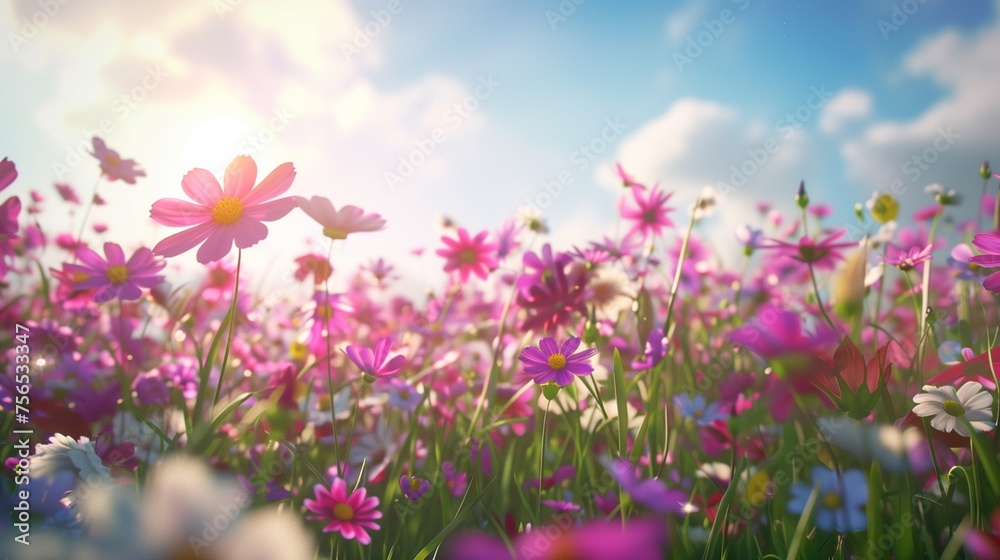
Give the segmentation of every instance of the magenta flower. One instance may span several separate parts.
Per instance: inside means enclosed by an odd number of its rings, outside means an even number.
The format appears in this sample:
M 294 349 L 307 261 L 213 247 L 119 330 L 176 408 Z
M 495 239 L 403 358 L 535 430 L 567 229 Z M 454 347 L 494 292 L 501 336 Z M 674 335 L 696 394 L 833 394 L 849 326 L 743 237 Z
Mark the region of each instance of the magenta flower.
M 21 209 L 21 203 L 19 198 L 15 196 L 6 200 L 0 207 L 0 278 L 5 277 L 10 268 L 8 262 L 12 262 L 16 255 L 13 245 L 13 243 L 18 237 L 19 224 L 18 219 Z
M 856 246 L 856 242 L 846 242 L 836 243 L 836 240 L 845 234 L 846 230 L 842 229 L 817 242 L 807 236 L 803 236 L 796 245 L 791 243 L 774 239 L 770 239 L 771 244 L 762 246 L 764 248 L 777 249 L 782 256 L 786 256 L 803 263 L 813 265 L 817 268 L 832 270 L 835 266 L 836 262 L 843 259 L 838 249 Z
M 620 204 L 620 213 L 623 218 L 633 221 L 633 226 L 626 235 L 627 238 L 638 234 L 644 242 L 651 235 L 661 235 L 663 228 L 673 226 L 673 222 L 667 217 L 667 213 L 674 209 L 665 205 L 673 193 L 666 193 L 656 185 L 647 193 L 643 188 L 635 188 L 631 189 L 632 198 L 635 203 L 635 207 L 626 207 L 627 196 L 623 198 Z
M 970 260 L 971 263 L 987 268 L 1000 267 L 1000 234 L 996 233 L 984 233 L 975 236 L 972 242 L 974 246 L 986 254 L 973 256 Z M 991 274 L 983 280 L 983 287 L 992 292 L 1000 292 L 1000 270 Z
M 304 499 L 304 507 L 317 515 L 306 516 L 309 520 L 330 521 L 323 527 L 323 532 L 340 532 L 345 539 L 352 540 L 356 538 L 360 544 L 367 545 L 372 542 L 367 530 L 379 530 L 379 525 L 374 522 L 382 517 L 382 513 L 378 511 L 379 501 L 377 497 L 367 497 L 367 490 L 362 487 L 348 495 L 345 480 L 335 476 L 329 490 L 325 486 L 317 484 L 314 488 L 315 499 Z
M 481 279 L 485 280 L 491 270 L 495 269 L 498 265 L 496 254 L 499 247 L 497 243 L 485 241 L 489 233 L 486 229 L 472 238 L 464 227 L 457 230 L 458 239 L 442 236 L 441 240 L 447 247 L 437 250 L 436 254 L 446 259 L 444 270 L 446 272 L 457 271 L 462 282 L 467 282 L 470 274 L 474 274 Z
M 100 138 L 95 136 L 92 141 L 94 151 L 90 153 L 99 160 L 102 174 L 107 177 L 109 181 L 114 181 L 119 179 L 129 184 L 135 184 L 137 177 L 141 177 L 146 175 L 144 171 L 136 168 L 137 164 L 133 159 L 122 159 L 118 152 L 107 147 L 104 141 Z
M 6 157 L 0 160 L 0 190 L 4 189 L 12 183 L 16 179 L 18 175 L 15 164 Z
M 387 336 L 378 341 L 374 350 L 356 345 L 348 345 L 344 351 L 348 357 L 361 371 L 366 382 L 371 382 L 378 378 L 385 378 L 394 376 L 404 367 L 406 360 L 404 356 L 398 355 L 385 362 L 392 344 L 392 339 Z
M 195 226 L 160 241 L 152 252 L 168 257 L 179 255 L 204 242 L 196 255 L 198 262 L 205 264 L 221 260 L 229 253 L 234 243 L 241 249 L 250 247 L 267 237 L 268 229 L 262 222 L 276 220 L 284 216 L 296 206 L 292 197 L 274 198 L 288 190 L 296 173 L 291 163 L 281 164 L 254 188 L 258 168 L 250 156 L 237 156 L 226 169 L 223 189 L 208 170 L 197 168 L 187 173 L 182 181 L 182 190 L 198 204 L 175 199 L 162 199 L 155 202 L 150 213 L 151 218 L 161 224 L 174 227 Z
M 60 196 L 65 201 L 74 204 L 80 204 L 81 202 L 71 185 L 62 183 L 57 183 L 54 185 Z
M 518 358 L 524 365 L 524 372 L 533 377 L 535 383 L 540 385 L 546 383 L 553 382 L 562 387 L 569 385 L 574 379 L 573 375 L 582 376 L 587 375 L 593 372 L 593 367 L 589 364 L 589 359 L 597 354 L 598 350 L 592 348 L 577 352 L 581 339 L 577 337 L 568 338 L 560 348 L 553 338 L 547 337 L 541 340 L 538 348 L 532 346 L 525 348 Z
M 931 259 L 931 253 L 933 249 L 933 245 L 926 245 L 925 247 L 913 246 L 906 252 L 899 252 L 897 257 L 886 259 L 887 264 L 894 266 L 904 272 L 911 270 L 921 263 L 925 263 Z
M 83 264 L 64 263 L 64 271 L 71 275 L 74 289 L 96 289 L 92 297 L 94 302 L 103 303 L 116 298 L 125 301 L 137 300 L 141 297 L 143 288 L 151 289 L 160 284 L 164 278 L 156 273 L 165 267 L 166 263 L 161 259 L 157 259 L 149 249 L 139 248 L 127 262 L 124 253 L 120 245 L 109 242 L 104 245 L 105 260 L 89 248 L 81 247 L 78 251 L 78 257 Z
M 339 211 L 335 209 L 331 201 L 325 197 L 313 196 L 310 200 L 303 197 L 294 197 L 296 205 L 316 221 L 323 226 L 323 234 L 332 239 L 346 239 L 350 233 L 378 231 L 384 229 L 386 222 L 378 213 L 366 214 L 362 209 L 352 205 L 343 206 Z
M 411 476 L 409 477 L 402 475 L 399 482 L 400 487 L 405 497 L 411 501 L 416 502 L 429 490 L 430 484 L 429 480 Z

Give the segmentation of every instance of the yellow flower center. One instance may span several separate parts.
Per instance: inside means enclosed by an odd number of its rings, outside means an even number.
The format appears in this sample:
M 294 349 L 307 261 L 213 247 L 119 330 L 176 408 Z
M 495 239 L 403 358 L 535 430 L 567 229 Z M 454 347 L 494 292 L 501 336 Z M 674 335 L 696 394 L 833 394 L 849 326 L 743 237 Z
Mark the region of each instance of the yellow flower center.
M 72 280 L 75 282 L 81 282 L 88 279 L 89 275 L 86 274 L 81 272 L 75 272 L 72 276 Z
M 871 213 L 874 218 L 881 223 L 886 223 L 896 219 L 899 213 L 899 204 L 893 195 L 885 193 L 878 196 L 875 200 L 871 209 Z
M 464 264 L 472 264 L 478 261 L 479 254 L 476 250 L 472 249 L 465 249 L 460 251 L 458 257 L 460 262 Z
M 113 265 L 108 268 L 106 275 L 109 281 L 115 284 L 121 284 L 128 280 L 129 276 L 129 272 L 125 265 Z
M 824 507 L 828 509 L 837 509 L 841 508 L 843 504 L 843 500 L 840 494 L 836 492 L 828 492 L 823 496 L 822 501 Z
M 964 407 L 958 402 L 953 400 L 947 400 L 942 403 L 942 407 L 945 413 L 951 416 L 956 417 L 961 417 L 965 415 L 966 411 Z
M 325 227 L 323 230 L 323 234 L 328 237 L 332 239 L 346 239 L 348 233 L 342 230 L 330 227 Z
M 421 481 L 418 479 L 414 477 L 415 478 L 411 478 L 410 483 L 411 490 L 415 491 L 419 489 L 421 485 Z
M 567 363 L 566 358 L 562 354 L 556 353 L 548 357 L 548 364 L 551 369 L 556 370 L 560 370 L 564 369 Z
M 316 312 L 317 316 L 323 320 L 328 321 L 332 317 L 333 313 L 332 307 L 328 304 L 324 304 L 318 305 Z
M 354 515 L 354 510 L 349 504 L 345 503 L 339 503 L 334 506 L 333 510 L 333 514 L 336 519 L 343 521 L 349 521 L 353 519 Z
M 113 154 L 107 154 L 105 157 L 105 161 L 108 165 L 112 167 L 116 167 L 120 165 L 121 161 L 119 157 Z
M 243 207 L 242 203 L 238 198 L 230 197 L 223 197 L 215 203 L 212 213 L 212 217 L 215 222 L 225 226 L 233 223 L 240 219 L 243 211 Z

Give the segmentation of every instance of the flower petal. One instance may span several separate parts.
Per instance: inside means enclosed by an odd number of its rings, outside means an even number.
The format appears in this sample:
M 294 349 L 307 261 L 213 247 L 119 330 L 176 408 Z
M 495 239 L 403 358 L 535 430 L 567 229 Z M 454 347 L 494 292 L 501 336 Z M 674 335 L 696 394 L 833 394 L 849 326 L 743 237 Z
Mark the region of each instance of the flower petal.
M 288 190 L 296 174 L 292 163 L 287 162 L 280 165 L 261 181 L 242 201 L 245 207 L 263 203 L 276 197 Z
M 182 180 L 182 189 L 192 200 L 211 209 L 217 201 L 223 196 L 223 192 L 216 178 L 207 170 L 199 168 L 195 168 L 188 172 Z
M 253 188 L 257 174 L 257 167 L 252 157 L 238 154 L 226 168 L 224 179 L 224 193 L 226 197 L 232 197 L 244 200 L 245 198 Z
M 252 246 L 266 238 L 268 231 L 267 227 L 261 222 L 251 218 L 244 217 L 234 223 L 221 229 L 229 229 L 237 247 L 241 249 L 245 249 Z
M 172 257 L 188 251 L 209 237 L 219 226 L 215 223 L 210 221 L 191 228 L 170 236 L 160 241 L 153 249 L 153 253 L 166 257 Z
M 287 197 L 267 202 L 244 208 L 243 216 L 261 221 L 273 221 L 283 217 L 296 207 L 294 199 L 290 197 Z
M 172 198 L 156 200 L 150 211 L 150 216 L 154 221 L 167 226 L 187 226 L 199 224 L 211 220 L 212 212 L 211 208 Z
M 229 227 L 216 227 L 209 235 L 197 252 L 197 259 L 199 263 L 205 264 L 218 261 L 225 257 L 231 251 L 234 240 L 233 235 L 233 228 Z

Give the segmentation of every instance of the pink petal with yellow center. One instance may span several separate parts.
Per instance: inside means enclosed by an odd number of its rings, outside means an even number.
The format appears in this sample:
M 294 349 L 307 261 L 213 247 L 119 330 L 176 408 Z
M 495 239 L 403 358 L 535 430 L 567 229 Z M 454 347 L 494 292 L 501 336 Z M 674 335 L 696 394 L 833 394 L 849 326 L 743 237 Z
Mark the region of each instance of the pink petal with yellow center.
M 223 192 L 217 180 L 209 171 L 199 168 L 195 168 L 186 174 L 182 180 L 182 188 L 187 195 L 193 200 L 198 203 L 211 209 L 217 201 L 223 197 Z
M 228 197 L 232 197 L 244 200 L 253 188 L 257 173 L 257 167 L 253 159 L 247 156 L 241 155 L 233 159 L 226 169 L 224 179 L 224 195 Z
M 242 200 L 245 208 L 268 201 L 284 193 L 289 189 L 296 174 L 292 163 L 287 162 L 280 165 L 269 174 Z
M 173 198 L 168 198 L 155 201 L 150 212 L 150 216 L 154 221 L 167 226 L 189 226 L 203 223 L 212 219 L 212 208 Z
M 107 242 L 104 246 L 104 251 L 109 265 L 124 265 L 126 261 L 124 253 L 120 245 L 115 243 Z

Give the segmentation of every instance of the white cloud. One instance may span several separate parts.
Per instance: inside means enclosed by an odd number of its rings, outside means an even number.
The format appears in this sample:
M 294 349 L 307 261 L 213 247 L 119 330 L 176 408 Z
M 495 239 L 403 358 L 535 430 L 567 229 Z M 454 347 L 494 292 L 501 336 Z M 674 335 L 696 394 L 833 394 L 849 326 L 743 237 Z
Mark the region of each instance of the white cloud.
M 842 131 L 846 123 L 852 120 L 867 119 L 873 111 L 873 101 L 872 96 L 868 91 L 857 89 L 844 89 L 836 94 L 832 99 L 827 102 L 823 109 L 820 117 L 819 126 L 822 131 L 828 134 L 837 134 Z
M 907 207 L 914 209 L 930 202 L 923 199 L 922 188 L 929 183 L 938 182 L 948 188 L 954 188 L 974 200 L 979 196 L 981 184 L 977 179 L 977 170 L 984 159 L 1000 159 L 1000 144 L 995 133 L 1000 127 L 1000 106 L 995 102 L 1000 95 L 1000 78 L 994 70 L 1000 65 L 1000 25 L 995 24 L 973 35 L 964 35 L 955 30 L 944 31 L 920 43 L 902 62 L 902 72 L 908 79 L 928 79 L 945 90 L 940 99 L 909 120 L 881 120 L 872 123 L 858 135 L 843 143 L 842 152 L 852 179 L 872 189 L 892 189 L 905 193 L 914 201 Z

